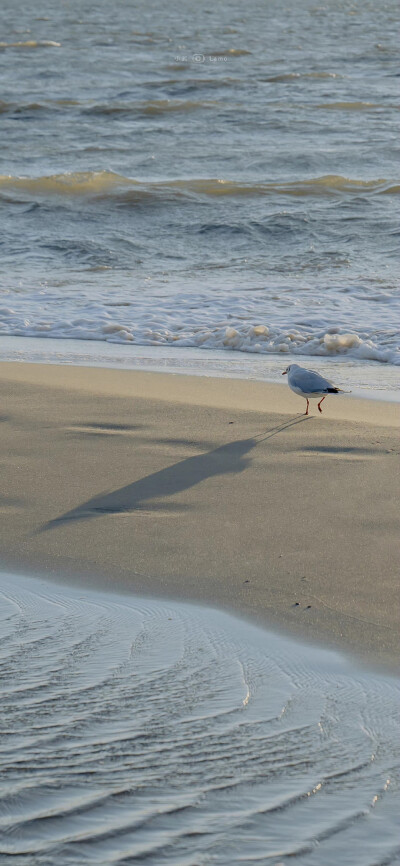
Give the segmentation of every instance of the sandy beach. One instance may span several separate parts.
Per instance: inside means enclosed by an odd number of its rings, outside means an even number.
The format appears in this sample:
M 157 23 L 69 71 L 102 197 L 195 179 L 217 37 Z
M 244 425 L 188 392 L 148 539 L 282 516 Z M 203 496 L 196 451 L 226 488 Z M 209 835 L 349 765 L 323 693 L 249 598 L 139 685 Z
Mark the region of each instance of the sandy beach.
M 39 573 L 58 579 L 64 577 L 82 585 L 129 589 L 142 595 L 189 600 L 219 606 L 305 639 L 351 652 L 361 661 L 394 669 L 398 661 L 399 607 L 397 603 L 399 553 L 397 523 L 399 406 L 395 404 L 342 397 L 325 400 L 321 417 L 312 403 L 310 418 L 302 417 L 305 405 L 285 385 L 95 368 L 3 363 L 0 367 L 2 455 L 1 530 L 2 566 L 28 574 Z

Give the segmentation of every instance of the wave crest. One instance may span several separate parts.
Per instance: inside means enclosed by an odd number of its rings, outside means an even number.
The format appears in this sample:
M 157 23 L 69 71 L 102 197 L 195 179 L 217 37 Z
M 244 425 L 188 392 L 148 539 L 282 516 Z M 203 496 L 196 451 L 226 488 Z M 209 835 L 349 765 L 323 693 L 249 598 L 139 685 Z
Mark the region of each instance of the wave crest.
M 257 183 L 237 181 L 221 178 L 191 178 L 156 181 L 140 181 L 107 170 L 99 171 L 76 172 L 29 178 L 0 175 L 0 190 L 20 192 L 36 195 L 108 196 L 125 200 L 165 196 L 166 192 L 173 197 L 216 197 L 265 196 L 274 195 L 306 197 L 310 196 L 319 197 L 338 195 L 367 194 L 397 194 L 400 190 L 400 183 L 381 178 L 368 180 L 347 178 L 339 175 L 332 175 L 288 181 Z
M 236 351 L 255 354 L 282 354 L 323 357 L 346 356 L 358 359 L 400 365 L 400 350 L 397 332 L 386 333 L 349 331 L 339 327 L 313 329 L 309 327 L 285 327 L 263 323 L 241 323 L 231 319 L 217 322 L 210 317 L 199 317 L 197 322 L 176 321 L 174 326 L 168 317 L 160 316 L 157 322 L 150 316 L 143 315 L 142 321 L 132 320 L 130 305 L 126 304 L 127 312 L 117 319 L 103 309 L 96 316 L 88 314 L 84 317 L 64 320 L 42 315 L 38 320 L 28 319 L 24 312 L 4 307 L 0 309 L 0 334 L 12 336 L 41 337 L 82 340 L 151 346 L 172 346 Z
M 55 41 L 47 40 L 25 40 L 27 41 L 5 42 L 0 42 L 0 50 L 10 48 L 30 49 L 41 48 L 61 47 L 61 43 Z

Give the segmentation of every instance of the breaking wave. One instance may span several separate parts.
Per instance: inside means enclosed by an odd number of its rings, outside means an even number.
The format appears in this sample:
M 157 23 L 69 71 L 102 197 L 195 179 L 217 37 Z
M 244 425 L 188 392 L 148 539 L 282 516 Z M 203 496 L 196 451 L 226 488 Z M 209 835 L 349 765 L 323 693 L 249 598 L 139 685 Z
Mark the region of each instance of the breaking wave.
M 124 103 L 114 103 L 96 104 L 83 109 L 88 114 L 111 115 L 120 115 L 124 114 L 133 115 L 159 115 L 178 112 L 186 113 L 199 110 L 214 108 L 220 104 L 218 101 L 206 100 L 179 100 L 166 99 L 162 100 L 152 100 L 134 104 Z
M 318 71 L 320 72 L 293 72 L 283 73 L 265 78 L 264 80 L 271 83 L 290 82 L 295 82 L 302 79 L 314 79 L 318 80 L 342 78 L 341 74 L 330 72 Z
M 220 178 L 180 179 L 143 182 L 109 171 L 98 171 L 76 172 L 37 177 L 17 177 L 4 175 L 0 175 L 0 191 L 19 192 L 36 196 L 62 195 L 67 196 L 108 197 L 127 202 L 136 200 L 163 197 L 167 194 L 173 197 L 236 197 L 269 196 L 326 197 L 338 195 L 392 195 L 400 193 L 400 183 L 383 179 L 364 180 L 347 178 L 339 175 L 329 175 L 289 182 L 249 183 Z
M 48 48 L 57 48 L 61 47 L 61 43 L 55 41 L 47 40 L 24 40 L 26 41 L 4 42 L 0 42 L 0 49 L 14 48 L 25 49 Z
M 33 112 L 47 112 L 74 111 L 89 116 L 143 116 L 162 115 L 172 113 L 188 113 L 201 110 L 213 109 L 224 104 L 218 100 L 162 99 L 144 100 L 136 102 L 118 101 L 117 99 L 111 102 L 87 102 L 70 99 L 43 99 L 42 101 L 21 103 L 9 102 L 0 99 L 0 114 L 16 114 L 21 115 Z M 188 87 L 188 90 L 196 89 L 194 85 Z
M 369 102 L 357 101 L 359 102 L 332 102 L 322 103 L 316 106 L 317 108 L 329 110 L 359 111 L 368 111 L 377 109 L 382 110 L 386 108 L 393 108 L 396 106 Z
M 400 365 L 400 335 L 398 330 L 361 332 L 349 331 L 339 327 L 315 328 L 308 326 L 287 327 L 231 320 L 213 321 L 216 312 L 212 310 L 197 314 L 196 320 L 185 321 L 184 316 L 158 315 L 142 309 L 139 320 L 138 310 L 128 312 L 132 304 L 128 301 L 119 305 L 111 303 L 107 307 L 119 306 L 124 308 L 124 315 L 118 318 L 105 307 L 98 307 L 96 313 L 83 310 L 81 315 L 66 320 L 58 319 L 45 313 L 28 318 L 24 312 L 6 307 L 0 308 L 0 335 L 98 341 L 146 346 L 168 346 L 226 350 L 260 354 L 281 354 L 323 357 L 347 356 L 357 359 Z

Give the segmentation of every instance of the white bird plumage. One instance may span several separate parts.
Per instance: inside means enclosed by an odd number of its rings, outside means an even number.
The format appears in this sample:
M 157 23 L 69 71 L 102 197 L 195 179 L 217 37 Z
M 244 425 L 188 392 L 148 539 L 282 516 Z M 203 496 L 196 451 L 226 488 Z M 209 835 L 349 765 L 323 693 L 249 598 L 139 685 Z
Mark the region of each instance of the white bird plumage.
M 289 386 L 293 392 L 303 397 L 307 400 L 307 406 L 305 415 L 309 415 L 309 399 L 316 398 L 321 398 L 318 404 L 318 409 L 322 414 L 321 404 L 328 394 L 336 394 L 343 391 L 318 373 L 314 371 L 303 368 L 296 364 L 290 364 L 282 374 L 283 375 L 287 374 Z

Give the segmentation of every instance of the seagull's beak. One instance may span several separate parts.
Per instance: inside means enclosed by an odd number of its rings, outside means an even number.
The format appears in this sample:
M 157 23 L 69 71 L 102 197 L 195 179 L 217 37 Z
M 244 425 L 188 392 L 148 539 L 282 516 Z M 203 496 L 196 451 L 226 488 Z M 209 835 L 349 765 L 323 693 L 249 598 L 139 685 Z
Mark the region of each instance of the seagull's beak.
M 287 374 L 287 370 L 285 370 L 282 374 L 282 375 L 286 375 Z

